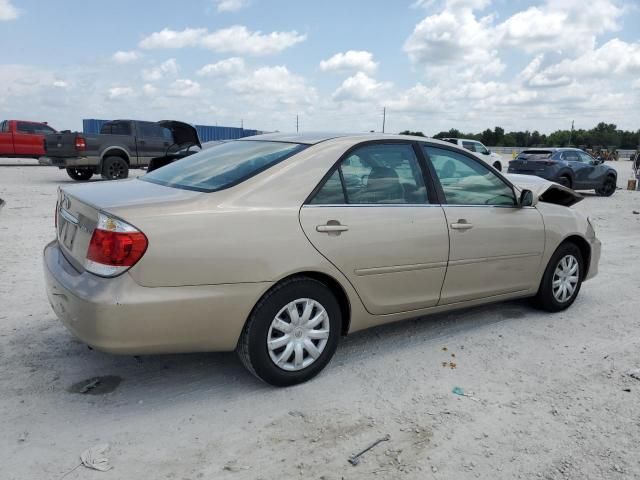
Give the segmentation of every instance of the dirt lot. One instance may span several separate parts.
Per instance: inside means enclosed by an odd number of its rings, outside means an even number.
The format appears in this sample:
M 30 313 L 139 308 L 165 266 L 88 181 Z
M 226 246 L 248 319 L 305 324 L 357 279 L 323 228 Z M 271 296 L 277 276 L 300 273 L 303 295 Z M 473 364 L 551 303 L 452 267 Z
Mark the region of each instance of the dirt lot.
M 593 217 L 603 248 L 600 275 L 585 284 L 577 302 L 567 312 L 551 315 L 531 309 L 526 302 L 514 302 L 391 325 L 345 338 L 326 371 L 310 383 L 287 389 L 275 389 L 262 384 L 245 372 L 233 354 L 208 354 L 143 357 L 117 357 L 93 351 L 73 339 L 52 314 L 44 292 L 41 259 L 41 248 L 54 237 L 53 216 L 56 187 L 68 180 L 63 171 L 37 167 L 0 167 L 0 197 L 8 202 L 0 214 L 0 471 L 2 479 L 264 479 L 287 478 L 324 479 L 406 478 L 410 479 L 513 478 L 592 479 L 640 478 L 640 382 L 624 373 L 640 367 L 640 214 L 640 192 L 617 191 L 610 199 L 590 195 L 575 207 Z M 114 469 L 104 473 L 77 467 L 82 450 L 103 443 L 111 444 L 107 455 Z M 387 433 L 392 438 L 365 455 L 357 467 L 346 462 L 349 456 Z M 75 384 L 97 376 L 112 376 L 89 394 L 77 394 Z M 619 162 L 620 184 L 625 183 L 630 171 L 629 162 Z M 461 387 L 473 397 L 453 395 L 452 388 Z

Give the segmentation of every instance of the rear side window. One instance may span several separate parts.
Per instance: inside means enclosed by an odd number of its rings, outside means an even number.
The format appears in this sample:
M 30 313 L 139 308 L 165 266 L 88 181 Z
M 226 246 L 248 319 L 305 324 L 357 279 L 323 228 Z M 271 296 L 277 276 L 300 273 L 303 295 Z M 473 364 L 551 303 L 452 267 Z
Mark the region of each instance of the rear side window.
M 474 143 L 472 142 L 467 142 L 463 141 L 462 144 L 463 148 L 464 148 L 470 151 L 475 151 Z
M 109 122 L 102 125 L 100 133 L 102 134 L 125 135 L 131 135 L 131 125 L 127 122 Z
M 142 123 L 138 125 L 140 135 L 144 138 L 152 138 L 163 139 L 171 141 L 172 137 L 171 131 L 166 128 L 160 126 L 156 124 L 150 123 Z
M 30 134 L 34 134 L 35 132 L 35 125 L 27 122 L 17 122 L 17 131 L 21 133 Z
M 442 187 L 447 203 L 455 205 L 479 205 L 502 206 L 514 206 L 516 201 L 513 189 L 485 165 L 466 156 L 446 149 L 424 146 L 425 152 L 432 164 Z
M 0 132 L 7 132 L 8 130 L 8 122 L 6 121 L 2 121 L 4 122 L 0 123 Z
M 263 171 L 306 148 L 306 145 L 291 143 L 249 140 L 251 141 L 233 141 L 220 144 L 192 155 L 149 173 L 139 179 L 171 187 L 207 192 L 212 192 L 233 186 Z
M 581 161 L 577 151 L 564 151 L 562 155 L 563 160 L 568 161 L 577 162 Z
M 335 171 L 312 199 L 310 204 L 427 204 L 427 193 L 421 168 L 410 144 L 373 144 L 363 146 L 355 150 L 343 160 Z

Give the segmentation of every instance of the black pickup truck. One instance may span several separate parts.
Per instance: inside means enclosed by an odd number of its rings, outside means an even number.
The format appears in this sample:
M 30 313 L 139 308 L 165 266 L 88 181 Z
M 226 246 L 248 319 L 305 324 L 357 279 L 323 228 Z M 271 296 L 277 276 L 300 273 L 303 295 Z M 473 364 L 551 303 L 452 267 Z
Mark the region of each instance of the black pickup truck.
M 62 132 L 46 135 L 44 140 L 45 156 L 39 159 L 40 164 L 56 166 L 67 171 L 68 175 L 75 180 L 87 180 L 96 173 L 109 180 L 126 178 L 130 168 L 146 167 L 152 159 L 166 156 L 190 146 L 201 147 L 196 128 L 186 123 L 168 120 L 153 122 L 130 120 L 115 120 L 107 122 L 102 126 L 99 134 L 85 134 L 78 132 Z

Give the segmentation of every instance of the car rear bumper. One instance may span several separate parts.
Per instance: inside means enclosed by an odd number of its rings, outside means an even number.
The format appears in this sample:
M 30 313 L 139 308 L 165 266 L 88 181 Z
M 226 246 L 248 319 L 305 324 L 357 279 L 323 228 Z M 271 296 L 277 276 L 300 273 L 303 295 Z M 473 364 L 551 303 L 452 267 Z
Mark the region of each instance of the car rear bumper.
M 101 278 L 87 272 L 78 272 L 64 256 L 56 240 L 44 247 L 44 269 L 47 294 L 53 310 L 65 326 L 78 338 L 96 349 L 112 353 L 129 354 L 172 353 L 204 351 L 231 351 L 235 349 L 239 336 L 251 310 L 262 294 L 270 287 L 271 283 L 255 283 L 170 287 L 141 287 L 127 273 L 115 278 Z
M 60 168 L 77 167 L 84 167 L 97 166 L 99 163 L 99 159 L 96 157 L 57 157 L 43 156 L 38 158 L 41 165 L 55 166 Z

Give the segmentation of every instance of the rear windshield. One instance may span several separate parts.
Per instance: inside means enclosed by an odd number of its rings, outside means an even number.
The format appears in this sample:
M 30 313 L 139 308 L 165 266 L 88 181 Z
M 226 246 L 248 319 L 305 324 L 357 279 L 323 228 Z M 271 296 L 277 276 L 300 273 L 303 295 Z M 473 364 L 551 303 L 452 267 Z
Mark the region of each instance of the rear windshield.
M 142 180 L 166 186 L 206 192 L 212 192 L 233 186 L 265 170 L 307 147 L 303 145 L 291 143 L 263 141 L 232 141 L 217 145 L 170 164 L 140 177 Z
M 519 156 L 519 158 L 525 158 L 529 160 L 542 159 L 547 159 L 552 156 L 553 152 L 548 150 L 524 150 Z

